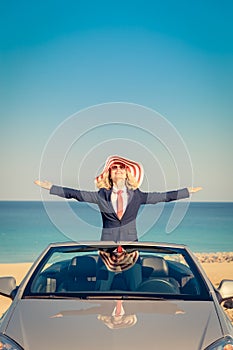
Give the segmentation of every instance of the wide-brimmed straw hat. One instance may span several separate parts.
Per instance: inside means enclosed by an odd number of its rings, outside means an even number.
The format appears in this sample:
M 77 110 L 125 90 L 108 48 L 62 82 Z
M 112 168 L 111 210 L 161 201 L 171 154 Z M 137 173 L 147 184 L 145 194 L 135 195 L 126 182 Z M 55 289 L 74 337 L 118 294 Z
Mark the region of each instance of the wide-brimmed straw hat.
M 143 180 L 144 172 L 143 166 L 140 163 L 124 158 L 117 155 L 115 155 L 107 158 L 104 168 L 102 172 L 99 176 L 96 177 L 96 182 L 97 182 L 103 179 L 104 174 L 109 171 L 110 168 L 115 164 L 124 164 L 127 168 L 127 169 L 135 179 L 138 185 L 138 187 L 140 186 Z

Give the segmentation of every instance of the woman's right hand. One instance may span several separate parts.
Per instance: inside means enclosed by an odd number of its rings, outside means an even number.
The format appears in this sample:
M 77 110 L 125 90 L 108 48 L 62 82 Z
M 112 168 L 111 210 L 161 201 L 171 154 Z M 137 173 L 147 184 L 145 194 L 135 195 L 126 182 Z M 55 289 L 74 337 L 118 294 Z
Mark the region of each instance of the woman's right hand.
M 47 181 L 45 181 L 35 180 L 34 183 L 39 186 L 45 189 L 50 190 L 53 184 L 51 182 Z

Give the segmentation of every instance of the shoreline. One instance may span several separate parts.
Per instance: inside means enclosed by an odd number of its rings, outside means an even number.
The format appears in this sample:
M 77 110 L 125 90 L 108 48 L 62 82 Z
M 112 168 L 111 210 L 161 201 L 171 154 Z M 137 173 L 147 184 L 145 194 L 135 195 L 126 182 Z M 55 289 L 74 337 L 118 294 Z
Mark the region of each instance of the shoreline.
M 224 279 L 229 279 L 233 280 L 233 252 L 222 252 L 220 253 L 194 253 L 201 265 L 207 276 L 215 287 L 218 287 L 219 283 Z M 7 276 L 14 276 L 18 285 L 22 280 L 31 267 L 33 263 L 27 262 L 21 262 L 19 263 L 0 263 L 0 277 Z M 11 299 L 1 296 L 0 297 L 0 318 L 10 305 L 11 303 Z M 228 310 L 224 310 L 233 323 L 233 309 Z

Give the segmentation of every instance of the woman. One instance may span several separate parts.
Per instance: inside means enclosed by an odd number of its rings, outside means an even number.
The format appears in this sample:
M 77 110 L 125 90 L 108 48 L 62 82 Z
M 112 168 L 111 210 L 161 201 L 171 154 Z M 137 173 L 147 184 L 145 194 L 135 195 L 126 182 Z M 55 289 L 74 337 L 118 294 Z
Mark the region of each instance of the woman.
M 134 161 L 118 156 L 110 156 L 106 161 L 103 171 L 96 179 L 96 184 L 99 189 L 98 191 L 86 191 L 57 186 L 47 181 L 42 181 L 36 180 L 35 184 L 50 191 L 50 194 L 69 199 L 76 199 L 77 201 L 84 202 L 94 203 L 98 205 L 102 216 L 102 220 L 103 224 L 101 240 L 108 241 L 137 241 L 136 219 L 140 205 L 155 204 L 159 202 L 167 202 L 187 198 L 193 193 L 197 192 L 202 189 L 201 187 L 191 188 L 185 188 L 178 190 L 166 192 L 142 192 L 139 188 L 142 182 L 144 173 L 142 165 Z

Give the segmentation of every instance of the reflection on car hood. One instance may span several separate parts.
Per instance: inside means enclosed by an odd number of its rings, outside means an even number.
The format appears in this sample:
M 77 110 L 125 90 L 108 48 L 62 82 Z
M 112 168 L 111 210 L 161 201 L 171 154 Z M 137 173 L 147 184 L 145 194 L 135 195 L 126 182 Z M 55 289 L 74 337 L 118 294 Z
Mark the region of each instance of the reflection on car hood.
M 6 334 L 15 340 L 26 350 L 57 349 L 93 349 L 114 348 L 118 346 L 122 350 L 150 348 L 163 349 L 202 349 L 221 336 L 221 331 L 212 302 L 184 301 L 141 301 L 89 300 L 84 301 L 76 300 L 37 300 L 20 300 L 6 330 Z

